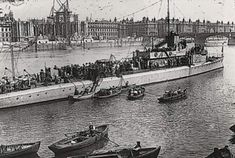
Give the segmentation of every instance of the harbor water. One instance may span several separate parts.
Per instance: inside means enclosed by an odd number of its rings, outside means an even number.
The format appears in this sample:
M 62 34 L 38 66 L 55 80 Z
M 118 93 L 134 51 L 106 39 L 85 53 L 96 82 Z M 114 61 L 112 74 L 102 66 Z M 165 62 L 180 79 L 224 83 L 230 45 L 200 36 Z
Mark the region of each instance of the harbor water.
M 233 133 L 229 129 L 235 122 L 235 82 L 234 78 L 235 70 L 235 47 L 224 47 L 224 69 L 218 70 L 188 78 L 162 83 L 145 85 L 146 93 L 143 99 L 132 101 L 127 100 L 127 94 L 123 93 L 117 97 L 100 100 L 91 99 L 73 103 L 66 101 L 57 101 L 4 109 L 0 109 L 0 140 L 1 144 L 9 144 L 40 141 L 42 142 L 38 155 L 42 158 L 49 158 L 55 155 L 46 147 L 65 137 L 65 133 L 87 129 L 90 123 L 96 125 L 105 124 L 109 124 L 109 139 L 123 147 L 133 147 L 136 143 L 136 141 L 140 141 L 142 147 L 147 147 L 162 146 L 159 158 L 195 158 L 204 157 L 208 155 L 212 152 L 214 147 L 224 147 L 226 144 L 235 154 L 235 146 L 229 140 L 233 137 Z M 109 58 L 111 53 L 119 59 L 127 57 L 131 57 L 131 52 L 137 48 L 131 47 L 121 47 L 123 48 L 80 50 L 81 49 L 67 51 L 22 53 L 15 55 L 19 72 L 26 68 L 30 72 L 38 71 L 45 66 L 62 66 L 67 64 L 76 63 L 93 62 L 98 59 L 105 58 Z M 177 102 L 160 104 L 157 99 L 167 90 L 173 89 L 177 89 L 178 87 L 187 88 L 188 98 Z M 9 55 L 2 53 L 0 60 L 0 67 L 10 66 L 10 62 Z M 110 150 L 114 148 L 115 144 L 109 141 L 107 146 L 99 150 Z M 214 52 L 215 55 L 220 52 L 221 48 L 208 48 L 210 52 Z M 5 70 L 1 70 L 2 75 Z

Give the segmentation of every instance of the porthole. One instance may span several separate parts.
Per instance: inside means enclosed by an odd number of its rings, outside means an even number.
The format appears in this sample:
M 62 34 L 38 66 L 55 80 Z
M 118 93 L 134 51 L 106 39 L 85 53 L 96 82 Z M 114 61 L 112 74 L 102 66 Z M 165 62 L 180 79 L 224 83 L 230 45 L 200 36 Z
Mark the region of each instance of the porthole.
M 36 95 L 39 96 L 39 94 Z
M 31 96 L 32 95 L 28 96 L 31 97 Z
M 17 100 L 19 100 L 18 96 L 16 99 Z
M 44 93 L 47 94 L 47 92 Z

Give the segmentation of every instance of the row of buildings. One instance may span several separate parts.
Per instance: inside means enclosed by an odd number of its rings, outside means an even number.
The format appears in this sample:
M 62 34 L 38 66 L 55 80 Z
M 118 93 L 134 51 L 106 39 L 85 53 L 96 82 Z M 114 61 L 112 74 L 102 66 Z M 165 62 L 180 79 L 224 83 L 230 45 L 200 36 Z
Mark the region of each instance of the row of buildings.
M 154 18 L 150 20 L 149 18 L 145 17 L 140 21 L 135 21 L 132 19 L 127 19 L 119 21 L 115 18 L 114 20 L 98 20 L 92 21 L 91 19 L 87 19 L 84 21 L 79 21 L 78 15 L 74 14 L 69 14 L 67 19 L 63 18 L 64 14 L 57 14 L 53 20 L 49 18 L 45 19 L 30 19 L 26 21 L 19 20 L 15 20 L 11 11 L 10 13 L 0 17 L 0 42 L 9 42 L 10 40 L 15 42 L 25 40 L 29 40 L 29 38 L 33 38 L 40 35 L 43 37 L 46 37 L 50 40 L 57 40 L 69 38 L 73 40 L 77 40 L 82 38 L 91 37 L 95 39 L 114 39 L 130 37 L 144 37 L 149 36 L 162 37 L 166 36 L 168 31 L 167 20 L 162 18 L 157 20 Z M 173 31 L 179 34 L 182 33 L 203 33 L 226 32 L 235 32 L 235 27 L 234 23 L 225 23 L 222 21 L 218 21 L 214 23 L 207 21 L 203 20 L 203 21 L 198 20 L 194 21 L 188 20 L 182 19 L 184 20 L 174 19 L 174 18 L 170 20 L 170 31 Z
M 69 15 L 69 21 L 66 21 L 63 14 L 58 14 L 55 16 L 55 20 L 52 20 L 48 18 L 46 19 L 30 19 L 25 21 L 18 19 L 19 20 L 14 19 L 13 13 L 11 12 L 8 14 L 4 14 L 4 15 L 0 17 L 0 42 L 10 42 L 27 41 L 37 36 L 40 36 L 49 38 L 50 40 L 54 40 L 66 38 L 67 36 L 71 36 L 75 35 L 80 32 L 80 23 L 78 20 L 78 16 L 77 14 L 71 15 Z

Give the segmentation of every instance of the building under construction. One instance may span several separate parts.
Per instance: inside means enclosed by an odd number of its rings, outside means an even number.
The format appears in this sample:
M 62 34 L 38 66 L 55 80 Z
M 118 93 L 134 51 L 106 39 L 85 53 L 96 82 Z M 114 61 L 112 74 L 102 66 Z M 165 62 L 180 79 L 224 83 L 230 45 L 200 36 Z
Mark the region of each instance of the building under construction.
M 72 16 L 72 12 L 69 9 L 69 5 L 68 0 L 67 0 L 63 3 L 60 1 L 56 1 L 59 6 L 59 9 L 56 9 L 55 6 L 55 0 L 53 0 L 53 5 L 49 16 L 47 22 L 51 25 L 47 28 L 49 29 L 51 29 L 47 32 L 51 34 L 51 38 L 54 39 L 58 38 L 65 39 L 68 41 L 70 41 L 71 37 L 77 32 L 79 32 L 78 28 L 79 28 L 78 20 L 78 16 L 77 14 L 73 14 Z

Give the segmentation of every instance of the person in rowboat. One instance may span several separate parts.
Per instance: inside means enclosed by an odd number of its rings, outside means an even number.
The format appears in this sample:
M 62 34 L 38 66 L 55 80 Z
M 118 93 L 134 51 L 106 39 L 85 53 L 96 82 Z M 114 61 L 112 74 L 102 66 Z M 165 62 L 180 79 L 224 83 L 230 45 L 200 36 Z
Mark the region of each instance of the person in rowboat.
M 134 150 L 139 150 L 141 148 L 140 141 L 137 141 L 137 143 L 135 147 L 134 146 Z
M 178 87 L 178 92 L 177 90 L 178 94 L 181 94 L 182 91 L 180 87 Z
M 91 124 L 90 126 L 89 124 L 89 133 L 90 137 L 93 137 L 95 135 L 96 129 L 95 131 L 95 126 Z
M 141 149 L 140 141 L 137 141 L 137 143 L 133 150 L 131 152 L 131 157 L 134 157 L 139 156 L 140 152 L 139 154 L 139 150 Z
M 75 89 L 74 95 L 78 95 L 79 93 L 78 88 L 76 86 Z

